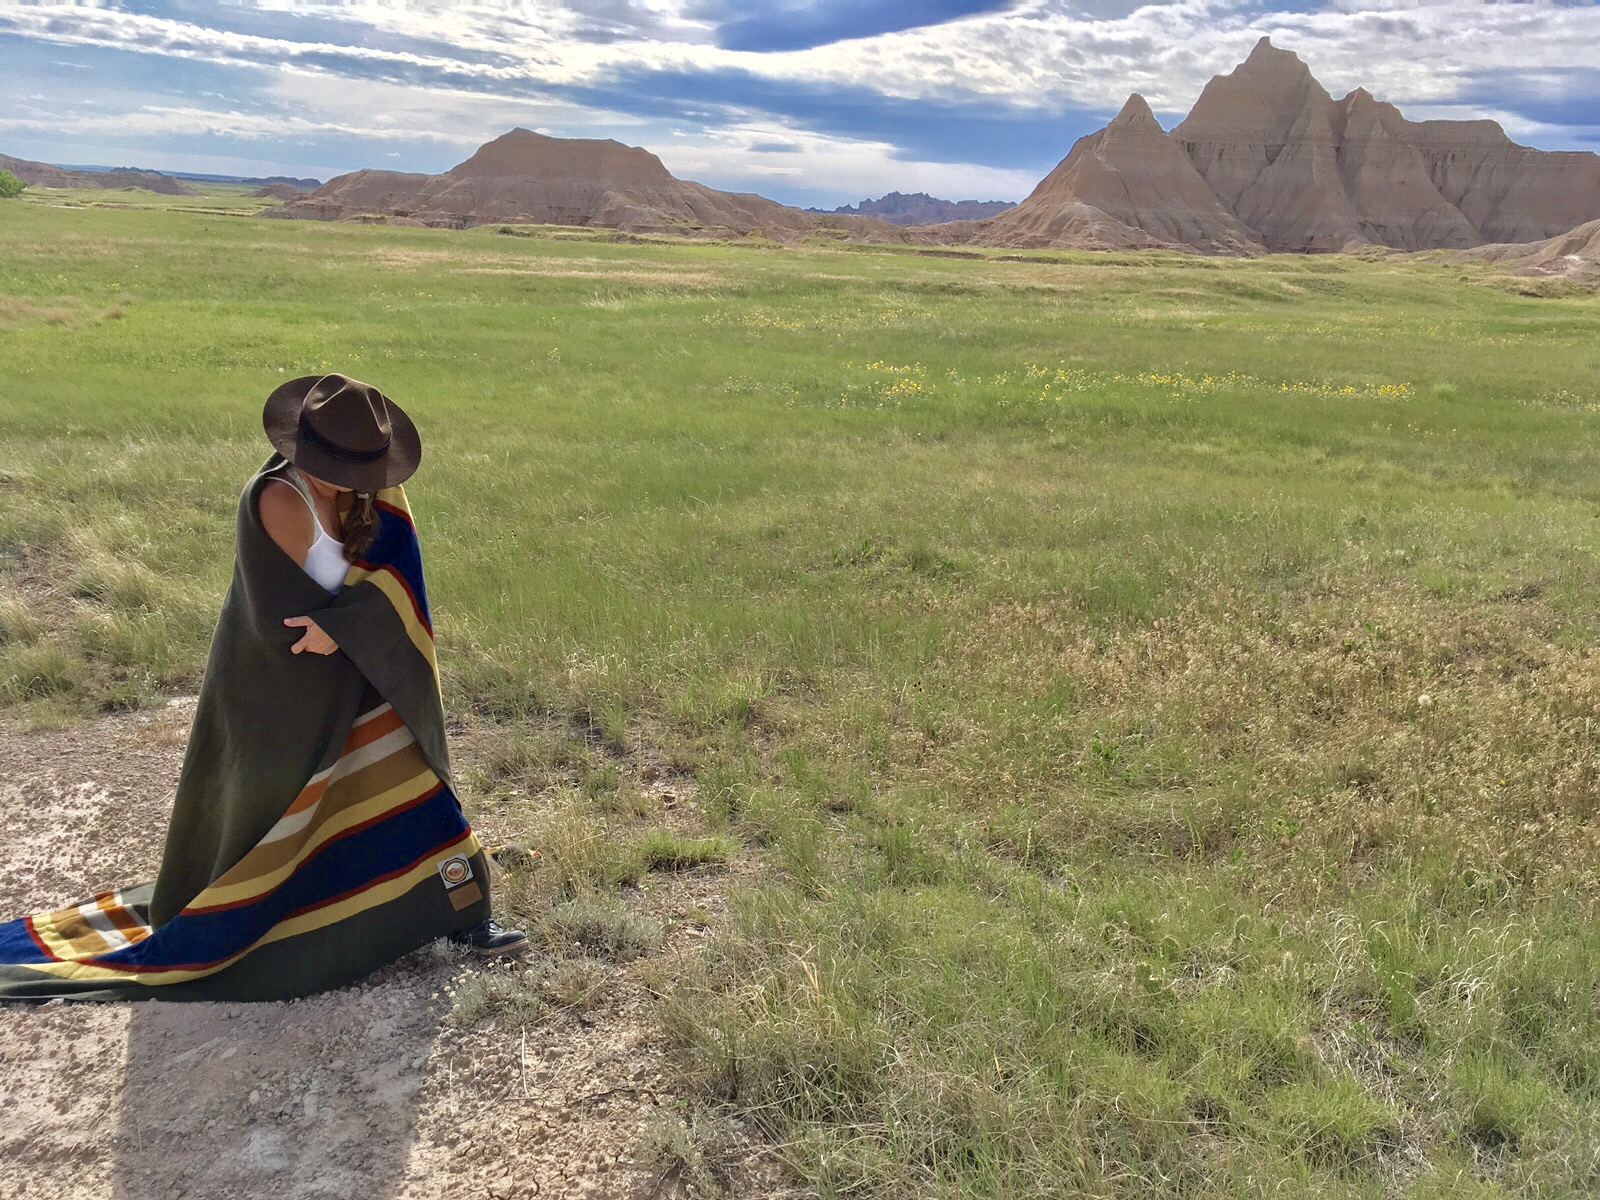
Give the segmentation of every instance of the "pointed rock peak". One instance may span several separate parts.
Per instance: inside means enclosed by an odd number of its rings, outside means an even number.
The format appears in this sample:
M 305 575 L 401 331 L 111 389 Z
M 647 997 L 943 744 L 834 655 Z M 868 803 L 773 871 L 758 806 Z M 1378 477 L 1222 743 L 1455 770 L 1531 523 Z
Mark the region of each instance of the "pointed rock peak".
M 1377 120 L 1381 122 L 1381 113 L 1389 106 L 1381 105 L 1365 88 L 1359 87 L 1350 92 L 1337 102 L 1337 107 L 1347 120 Z
M 1368 125 L 1380 128 L 1392 135 L 1403 137 L 1409 136 L 1404 132 L 1410 125 L 1394 105 L 1376 99 L 1365 87 L 1358 87 L 1338 102 L 1348 130 L 1356 130 Z
M 1265 68 L 1278 72 L 1293 71 L 1297 73 L 1309 74 L 1309 67 L 1292 51 L 1282 49 L 1273 45 L 1269 36 L 1263 36 L 1256 44 L 1240 68 L 1260 69 Z
M 1160 128 L 1148 103 L 1140 93 L 1132 93 L 1120 111 L 1111 123 L 1113 126 L 1132 125 L 1148 125 Z

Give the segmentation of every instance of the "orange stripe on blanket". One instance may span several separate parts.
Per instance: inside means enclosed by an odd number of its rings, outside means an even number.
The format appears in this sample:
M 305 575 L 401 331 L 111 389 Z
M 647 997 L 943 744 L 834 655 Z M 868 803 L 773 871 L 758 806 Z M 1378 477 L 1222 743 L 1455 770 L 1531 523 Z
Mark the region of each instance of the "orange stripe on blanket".
M 340 759 L 365 746 L 399 729 L 403 724 L 401 717 L 392 708 L 354 726 L 341 750 Z M 323 797 L 331 781 L 331 773 L 339 768 L 337 759 L 334 766 L 306 786 L 284 812 L 285 817 L 297 815 L 316 805 Z
M 144 939 L 150 935 L 150 928 L 132 915 L 120 901 L 118 892 L 112 891 L 99 894 L 77 905 L 24 918 L 24 927 L 38 948 L 53 959 L 65 961 L 100 955 Z M 95 915 L 101 916 L 113 932 L 109 937 L 106 928 L 96 928 L 91 919 Z
M 352 892 L 290 914 L 253 945 L 230 956 L 207 963 L 146 967 L 131 965 L 107 966 L 94 962 L 56 962 L 29 964 L 31 969 L 60 978 L 107 982 L 126 981 L 157 987 L 167 983 L 178 983 L 209 975 L 241 959 L 257 947 L 320 929 L 354 914 L 394 900 L 419 883 L 437 876 L 438 859 L 452 851 L 470 855 L 482 848 L 470 827 L 416 860 L 409 868 L 403 867 Z
M 242 881 L 224 888 L 213 886 L 203 891 L 182 910 L 184 915 L 206 914 L 244 907 L 257 903 L 274 893 L 308 862 L 330 846 L 427 802 L 446 785 L 429 773 L 429 781 L 419 794 L 407 795 L 359 822 L 326 830 L 325 834 L 306 844 L 288 863 L 260 878 Z M 206 903 L 206 897 L 246 891 L 230 900 Z
M 342 748 L 341 757 L 361 748 L 398 729 L 404 724 L 400 715 L 392 709 L 353 727 Z
M 117 898 L 120 893 L 110 892 L 97 896 L 97 905 L 115 927 L 133 943 L 150 935 L 150 927 L 136 919 Z
M 284 813 L 285 817 L 300 813 L 312 807 L 320 801 L 329 784 L 329 776 L 325 775 L 304 787 L 295 800 Z

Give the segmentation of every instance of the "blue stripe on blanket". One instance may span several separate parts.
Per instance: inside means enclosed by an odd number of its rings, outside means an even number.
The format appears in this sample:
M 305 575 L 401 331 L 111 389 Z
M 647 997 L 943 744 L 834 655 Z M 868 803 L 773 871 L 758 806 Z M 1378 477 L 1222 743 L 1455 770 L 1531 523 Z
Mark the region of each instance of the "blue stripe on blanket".
M 361 831 L 323 846 L 273 892 L 254 902 L 236 908 L 197 914 L 181 913 L 145 940 L 99 958 L 82 960 L 99 966 L 137 970 L 167 967 L 201 967 L 230 957 L 250 947 L 280 922 L 300 911 L 361 890 L 410 867 L 470 828 L 452 792 L 442 784 L 425 801 Z M 41 952 L 21 919 L 0 925 L 0 962 L 19 965 L 56 961 Z

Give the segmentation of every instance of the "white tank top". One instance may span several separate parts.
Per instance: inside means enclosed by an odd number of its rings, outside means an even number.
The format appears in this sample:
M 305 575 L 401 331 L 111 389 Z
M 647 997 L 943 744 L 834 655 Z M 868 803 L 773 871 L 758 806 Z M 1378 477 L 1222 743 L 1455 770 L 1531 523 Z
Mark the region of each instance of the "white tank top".
M 350 566 L 344 555 L 344 542 L 328 535 L 318 518 L 316 506 L 303 479 L 291 464 L 280 477 L 297 491 L 308 504 L 317 534 L 307 553 L 303 568 L 312 579 L 329 592 L 336 595 L 342 590 L 345 578 Z

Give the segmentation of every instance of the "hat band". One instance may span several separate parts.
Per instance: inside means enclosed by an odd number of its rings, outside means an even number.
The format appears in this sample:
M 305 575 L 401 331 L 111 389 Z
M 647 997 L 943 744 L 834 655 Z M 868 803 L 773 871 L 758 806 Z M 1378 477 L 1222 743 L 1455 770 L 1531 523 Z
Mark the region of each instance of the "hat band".
M 383 458 L 388 452 L 391 442 L 391 436 L 386 436 L 381 447 L 373 450 L 357 450 L 338 445 L 318 433 L 302 413 L 299 422 L 299 430 L 303 438 L 323 451 L 341 459 L 354 462 L 371 462 Z

